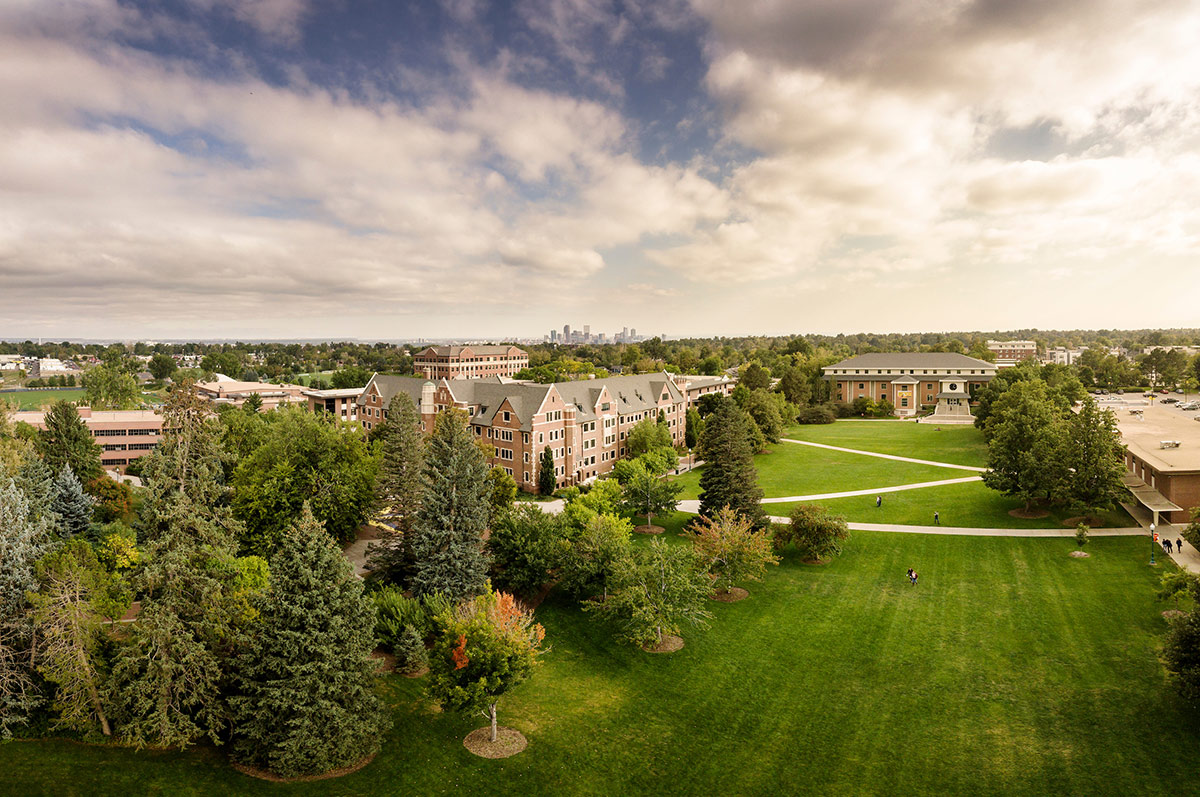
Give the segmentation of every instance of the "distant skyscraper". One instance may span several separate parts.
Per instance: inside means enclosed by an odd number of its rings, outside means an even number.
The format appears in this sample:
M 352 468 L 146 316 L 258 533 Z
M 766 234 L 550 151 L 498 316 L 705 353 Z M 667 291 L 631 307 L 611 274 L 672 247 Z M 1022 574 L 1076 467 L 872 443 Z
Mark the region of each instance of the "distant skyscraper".
M 624 327 L 621 334 L 622 341 L 627 341 L 629 338 L 629 327 Z
M 590 325 L 584 325 L 583 332 L 585 340 L 590 339 Z
M 630 338 L 635 341 L 636 341 L 637 337 L 637 332 L 636 328 L 632 328 L 631 330 L 630 328 Z
M 563 329 L 563 333 L 564 343 L 571 343 L 571 329 L 569 325 L 564 325 Z

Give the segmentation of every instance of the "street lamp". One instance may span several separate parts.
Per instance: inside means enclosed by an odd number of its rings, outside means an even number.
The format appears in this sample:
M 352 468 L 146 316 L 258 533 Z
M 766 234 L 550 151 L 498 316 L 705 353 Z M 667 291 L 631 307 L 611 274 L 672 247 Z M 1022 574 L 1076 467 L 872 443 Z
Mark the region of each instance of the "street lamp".
M 1150 536 L 1152 544 L 1151 547 L 1151 553 L 1150 564 L 1155 566 L 1155 552 L 1156 530 L 1156 525 L 1152 522 L 1149 527 L 1150 531 Z

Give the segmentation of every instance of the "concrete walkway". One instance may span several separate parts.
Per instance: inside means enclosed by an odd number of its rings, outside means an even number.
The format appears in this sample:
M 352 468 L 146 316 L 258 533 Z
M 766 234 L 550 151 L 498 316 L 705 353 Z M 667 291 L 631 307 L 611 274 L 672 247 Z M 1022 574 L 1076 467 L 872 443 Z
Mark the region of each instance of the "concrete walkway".
M 1178 541 L 1182 546 L 1168 555 L 1181 568 L 1193 573 L 1200 573 L 1200 552 L 1182 537 L 1182 526 L 1161 521 L 1156 528 L 1160 536 L 1160 540 L 1168 539 L 1174 542 Z M 1121 505 L 1139 524 L 1139 532 L 1147 536 L 1150 534 L 1149 527 L 1152 521 L 1152 513 L 1140 504 L 1135 505 L 1123 503 Z M 1165 554 L 1165 550 L 1160 547 L 1155 554 L 1160 556 Z
M 849 497 L 871 496 L 887 493 L 893 493 L 916 489 L 979 481 L 981 477 L 973 476 L 871 489 L 828 493 L 767 498 L 761 499 L 760 504 L 770 504 L 785 503 L 831 499 Z M 694 499 L 679 501 L 677 509 L 682 511 L 695 513 L 699 511 L 699 501 Z
M 913 458 L 834 446 L 799 440 L 783 438 L 783 442 L 791 443 L 842 452 L 862 455 L 897 461 L 983 473 L 986 468 L 961 465 Z

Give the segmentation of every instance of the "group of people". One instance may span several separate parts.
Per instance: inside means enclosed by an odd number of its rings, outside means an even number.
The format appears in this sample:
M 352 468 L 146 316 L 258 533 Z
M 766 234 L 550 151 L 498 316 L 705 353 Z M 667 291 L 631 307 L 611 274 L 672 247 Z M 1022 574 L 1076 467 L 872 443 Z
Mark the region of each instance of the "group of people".
M 907 572 L 907 576 L 909 580 L 911 585 L 916 585 L 918 581 L 919 576 L 917 572 L 912 568 L 908 568 Z
M 1173 553 L 1175 550 L 1182 554 L 1182 540 L 1177 538 L 1174 542 L 1174 549 L 1173 549 L 1171 540 L 1164 537 L 1162 540 L 1162 545 L 1167 553 Z

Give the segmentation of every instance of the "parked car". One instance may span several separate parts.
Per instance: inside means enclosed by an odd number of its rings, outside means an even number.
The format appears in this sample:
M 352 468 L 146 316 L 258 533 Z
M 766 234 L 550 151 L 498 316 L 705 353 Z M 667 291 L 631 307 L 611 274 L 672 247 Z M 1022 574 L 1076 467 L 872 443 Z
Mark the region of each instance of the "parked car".
M 1162 394 L 1168 394 L 1170 391 L 1168 389 L 1164 388 L 1159 391 Z
M 1170 404 L 1178 402 L 1178 399 L 1172 397 L 1162 398 L 1160 402 L 1162 404 Z
M 1113 392 L 1118 395 L 1123 395 L 1124 393 L 1123 389 L 1118 388 Z
M 1174 391 L 1178 394 L 1184 394 L 1184 390 L 1182 388 L 1178 388 Z
M 1200 409 L 1200 403 L 1193 401 L 1179 404 L 1179 409 L 1186 411 L 1192 411 Z

